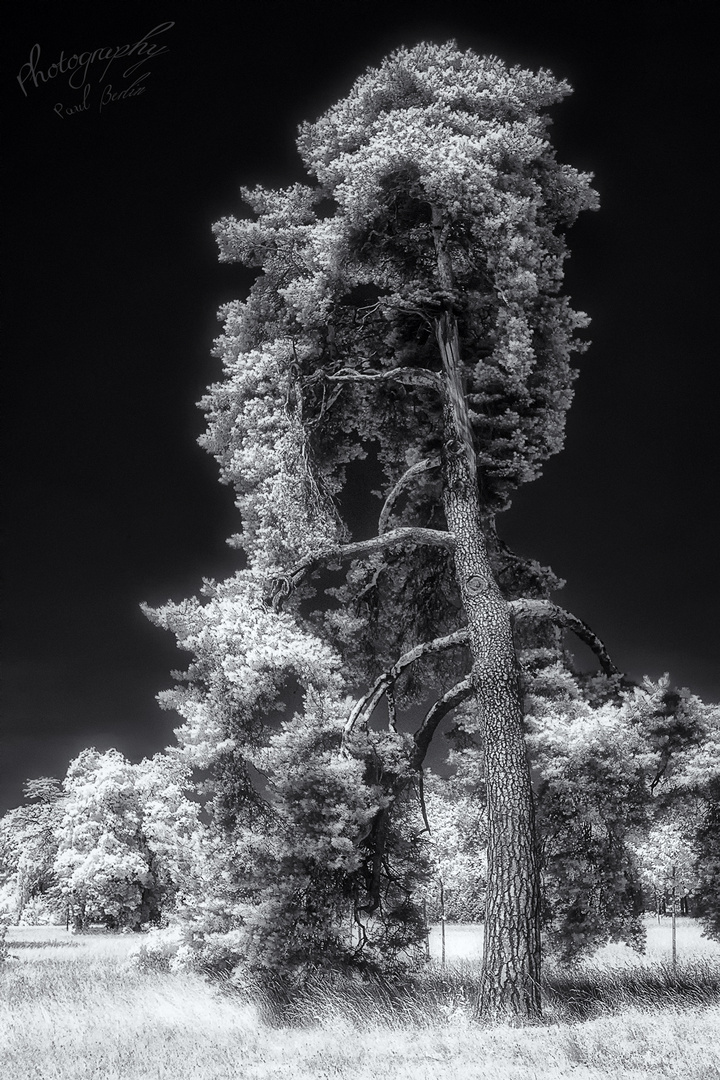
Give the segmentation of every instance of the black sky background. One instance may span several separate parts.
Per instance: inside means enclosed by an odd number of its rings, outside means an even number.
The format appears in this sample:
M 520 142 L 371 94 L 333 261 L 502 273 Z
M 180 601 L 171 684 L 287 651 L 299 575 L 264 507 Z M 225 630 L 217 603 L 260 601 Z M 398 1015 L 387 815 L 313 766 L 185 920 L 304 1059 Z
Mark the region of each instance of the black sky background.
M 4 389 L 3 681 L 0 810 L 18 803 L 23 779 L 43 774 L 64 775 L 69 759 L 86 746 L 116 747 L 134 759 L 167 746 L 178 718 L 160 710 L 154 698 L 184 661 L 171 638 L 145 620 L 138 606 L 196 594 L 203 577 L 226 577 L 239 563 L 224 541 L 238 527 L 231 491 L 218 484 L 215 462 L 194 443 L 204 424 L 195 403 L 220 369 L 210 354 L 219 304 L 242 295 L 249 281 L 241 269 L 219 265 L 210 227 L 222 215 L 240 212 L 240 184 L 284 185 L 303 178 L 293 139 L 298 122 L 320 116 L 364 70 L 400 44 L 447 40 L 530 67 L 547 66 L 576 90 L 555 112 L 554 138 L 561 160 L 595 172 L 603 209 L 582 219 L 571 232 L 566 291 L 593 319 L 563 453 L 547 463 L 544 477 L 521 490 L 500 526 L 510 545 L 551 565 L 569 583 L 558 599 L 602 635 L 617 663 L 635 677 L 666 672 L 708 700 L 719 700 L 718 439 L 718 55 L 710 3 L 424 3 L 328 2 L 179 5 L 168 3 L 32 4 L 16 11 L 1 46 L 3 133 L 2 333 Z M 161 38 L 169 51 L 146 62 L 145 93 L 98 107 L 103 87 L 124 88 L 122 60 L 100 81 L 101 64 L 91 66 L 88 110 L 61 118 L 53 108 L 82 102 L 64 74 L 23 94 L 16 78 L 37 42 L 42 70 L 64 55 L 135 42 L 163 22 L 175 23 Z

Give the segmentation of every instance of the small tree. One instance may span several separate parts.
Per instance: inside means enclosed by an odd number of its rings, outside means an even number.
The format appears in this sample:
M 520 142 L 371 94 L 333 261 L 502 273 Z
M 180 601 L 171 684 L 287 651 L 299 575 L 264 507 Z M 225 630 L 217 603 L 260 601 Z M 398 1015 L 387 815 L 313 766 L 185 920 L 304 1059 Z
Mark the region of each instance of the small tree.
M 487 846 L 485 800 L 480 770 L 474 753 L 467 751 L 452 754 L 453 775 L 445 779 L 427 771 L 424 780 L 424 798 L 430 837 L 432 877 L 426 888 L 428 918 L 436 921 L 443 915 L 449 922 L 478 923 L 484 921 L 487 878 L 486 851 Z
M 143 760 L 133 767 L 137 795 L 142 817 L 142 830 L 150 855 L 149 864 L 155 880 L 160 910 L 164 914 L 197 890 L 202 859 L 201 848 L 204 838 L 204 829 L 201 822 L 201 806 L 194 796 L 195 792 L 188 768 L 176 751 L 168 751 Z
M 662 781 L 658 786 L 655 842 L 646 853 L 660 872 L 668 870 L 667 857 L 672 856 L 676 884 L 692 891 L 696 914 L 700 916 L 706 936 L 720 940 L 720 844 L 718 840 L 718 825 L 720 821 L 720 706 L 704 704 L 686 690 L 665 694 L 665 705 L 661 738 L 674 749 L 668 768 L 663 771 Z
M 675 815 L 674 819 L 657 821 L 645 834 L 637 838 L 634 847 L 639 874 L 645 895 L 658 914 L 665 914 L 672 894 L 677 898 L 696 891 L 698 880 L 698 854 L 693 843 L 693 829 L 689 832 Z
M 71 908 L 76 929 L 83 929 L 91 922 L 101 922 L 110 928 L 135 927 L 159 921 L 161 913 L 190 874 L 189 863 L 199 807 L 188 801 L 183 792 L 183 771 L 179 763 L 160 756 L 133 766 L 116 749 L 102 753 L 92 748 L 83 751 L 70 765 L 64 782 L 65 798 L 58 832 L 59 846 L 54 867 Z

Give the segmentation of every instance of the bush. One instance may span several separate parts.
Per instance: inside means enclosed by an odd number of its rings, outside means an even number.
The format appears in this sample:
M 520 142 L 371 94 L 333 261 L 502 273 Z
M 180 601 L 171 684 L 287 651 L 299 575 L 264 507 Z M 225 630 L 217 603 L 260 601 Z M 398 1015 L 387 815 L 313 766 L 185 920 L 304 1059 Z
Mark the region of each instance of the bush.
M 221 977 L 230 975 L 242 960 L 241 931 L 230 931 L 226 933 L 205 933 L 188 923 L 173 925 L 165 928 L 148 931 L 130 953 L 129 962 L 135 967 L 144 971 L 192 972 Z

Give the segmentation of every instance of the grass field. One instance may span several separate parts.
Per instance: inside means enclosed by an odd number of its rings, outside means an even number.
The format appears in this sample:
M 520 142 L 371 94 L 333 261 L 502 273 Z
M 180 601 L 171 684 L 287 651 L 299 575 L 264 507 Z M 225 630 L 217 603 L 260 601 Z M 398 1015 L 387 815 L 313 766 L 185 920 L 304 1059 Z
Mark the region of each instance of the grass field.
M 645 959 L 608 954 L 571 974 L 548 972 L 544 1023 L 525 1027 L 474 1024 L 470 1019 L 470 1001 L 477 982 L 477 962 L 458 955 L 460 936 L 448 928 L 446 944 L 454 939 L 455 959 L 443 970 L 435 962 L 413 988 L 391 995 L 358 986 L 350 993 L 318 981 L 302 1006 L 303 1022 L 292 1026 L 278 1022 L 262 1009 L 196 976 L 141 972 L 127 963 L 133 935 L 71 935 L 56 927 L 11 928 L 8 960 L 0 969 L 0 1075 L 15 1080 L 251 1080 L 258 1078 L 384 1080 L 578 1080 L 644 1080 L 673 1076 L 674 1080 L 720 1080 L 720 949 L 701 939 L 695 924 L 685 919 L 678 931 L 679 964 L 675 972 L 663 956 L 670 923 L 650 925 L 650 952 Z

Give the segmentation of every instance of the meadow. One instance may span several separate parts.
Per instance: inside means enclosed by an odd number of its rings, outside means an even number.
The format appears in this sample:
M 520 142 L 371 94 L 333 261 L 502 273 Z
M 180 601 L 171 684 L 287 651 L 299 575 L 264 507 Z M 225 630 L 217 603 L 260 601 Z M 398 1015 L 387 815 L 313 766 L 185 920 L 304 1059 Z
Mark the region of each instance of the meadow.
M 411 986 L 338 985 L 319 978 L 295 1007 L 294 1021 L 276 1016 L 262 999 L 247 1000 L 221 982 L 211 983 L 198 975 L 140 971 L 127 960 L 137 940 L 133 935 L 73 935 L 58 927 L 12 927 L 8 936 L 9 958 L 0 967 L 0 1075 L 19 1080 L 252 1080 L 257 1078 L 387 1080 L 567 1080 L 678 1078 L 685 1080 L 720 1080 L 720 946 L 702 938 L 693 920 L 679 920 L 677 967 L 669 962 L 670 924 L 648 920 L 648 951 L 644 958 L 614 945 L 572 971 L 547 969 L 544 1020 L 537 1025 L 481 1024 L 470 1021 L 470 1006 L 477 983 L 478 928 L 446 927 L 446 966 L 435 959 Z M 436 930 L 430 943 L 435 957 L 440 936 Z

